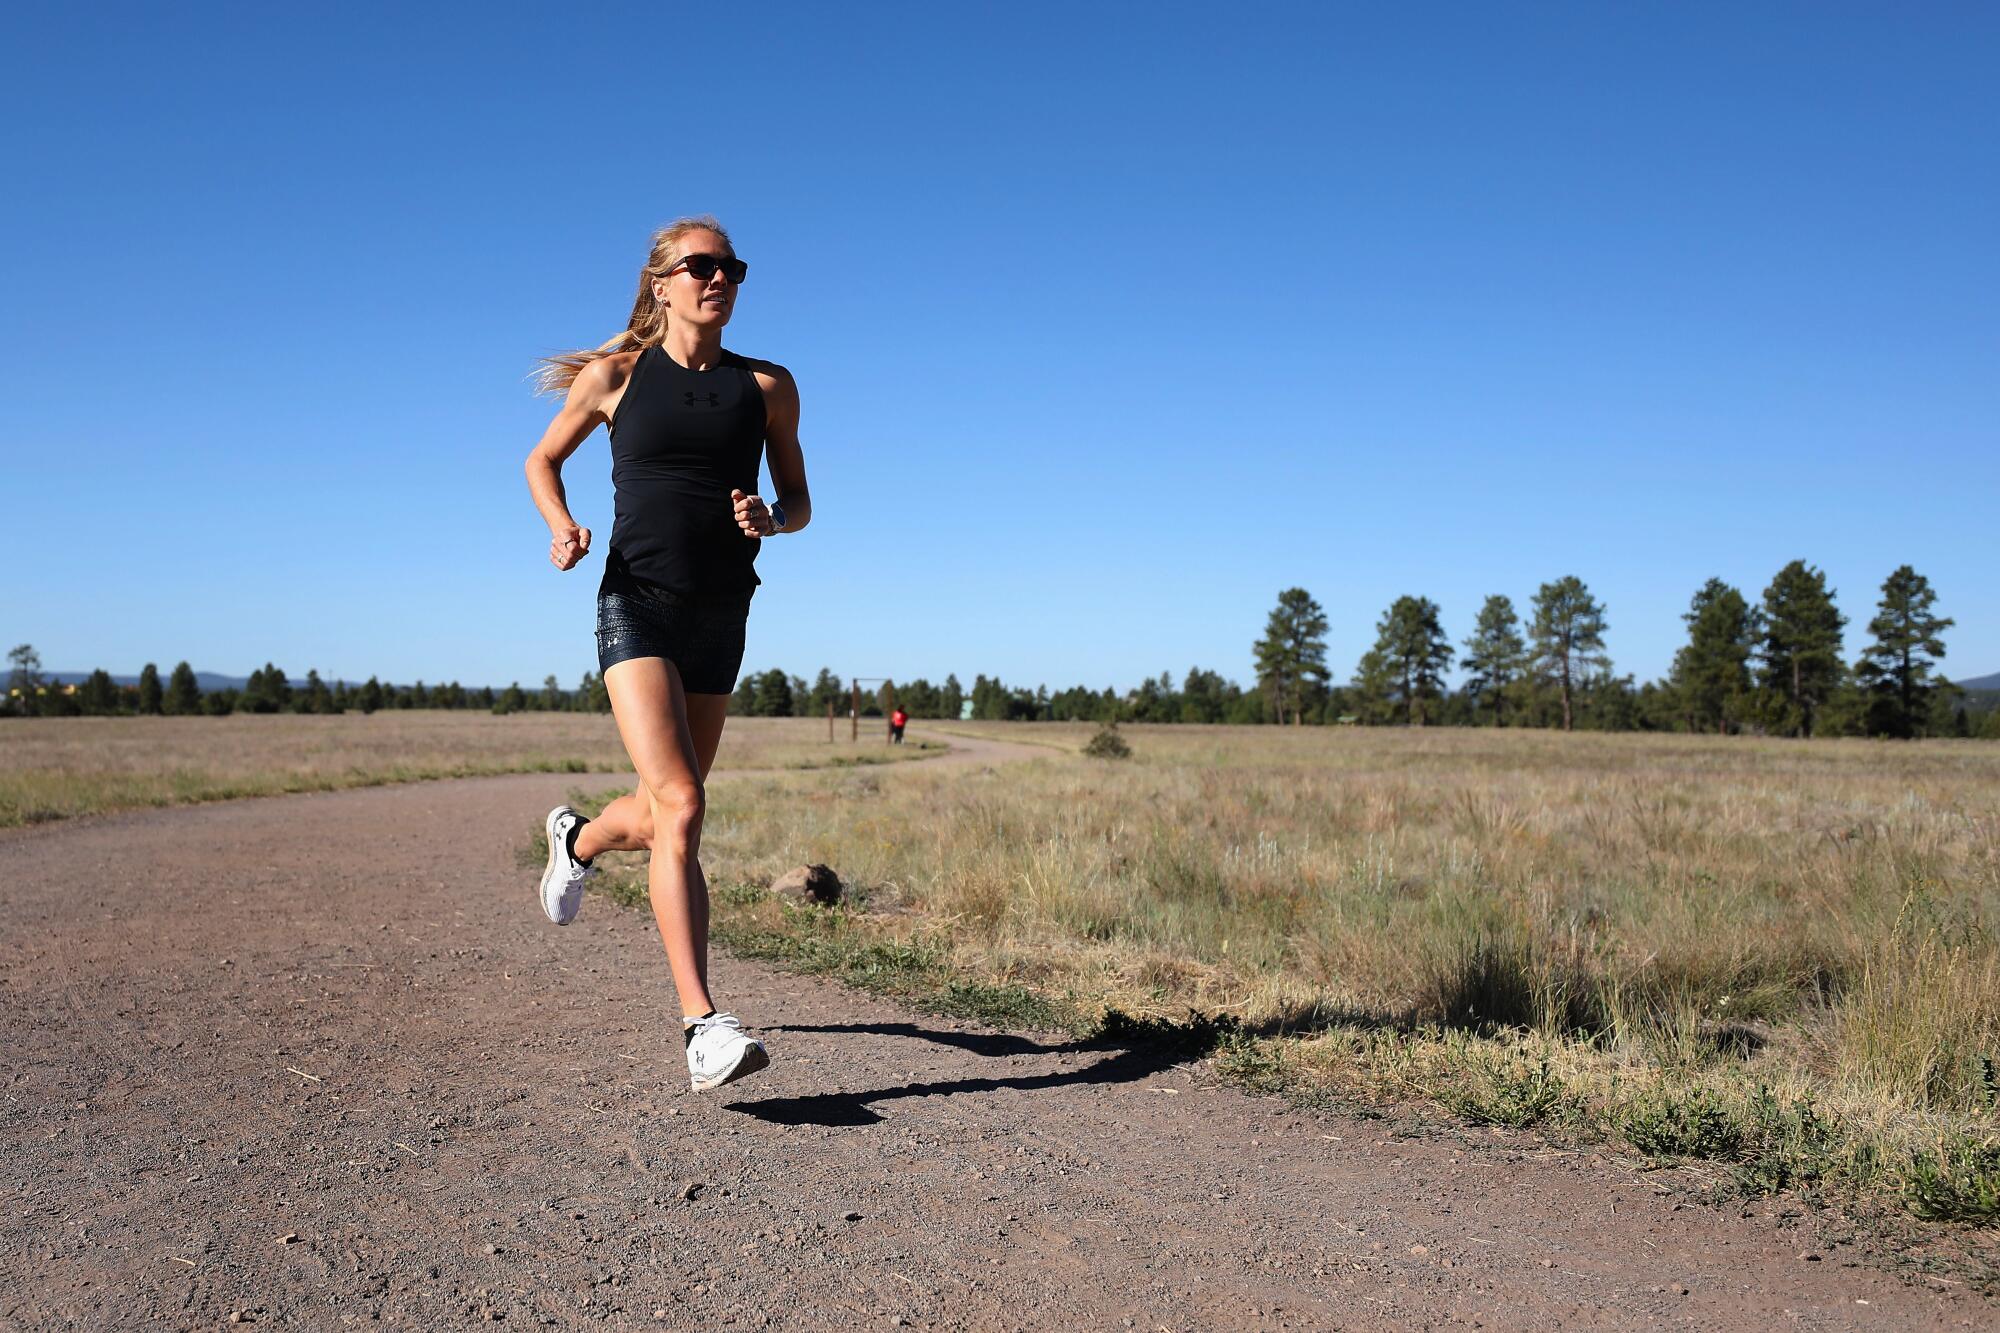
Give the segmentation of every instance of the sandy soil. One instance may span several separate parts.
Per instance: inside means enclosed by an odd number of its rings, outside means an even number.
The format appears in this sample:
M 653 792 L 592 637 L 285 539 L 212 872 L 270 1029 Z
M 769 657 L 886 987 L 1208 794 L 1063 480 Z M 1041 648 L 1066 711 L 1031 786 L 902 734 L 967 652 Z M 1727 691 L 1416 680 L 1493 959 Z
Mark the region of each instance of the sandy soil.
M 721 957 L 716 990 L 771 1046 L 773 1068 L 716 1094 L 689 1094 L 665 962 L 649 918 L 594 899 L 566 930 L 545 921 L 514 855 L 552 803 L 591 777 L 528 774 L 124 813 L 0 834 L 0 1038 L 7 1072 L 0 1109 L 0 1322 L 19 1327 L 209 1327 L 232 1320 L 335 1328 L 348 1323 L 967 1328 L 1770 1328 L 1992 1327 L 1996 1307 L 1959 1285 L 1896 1277 L 1788 1225 L 1776 1203 L 1740 1215 L 1676 1202 L 1644 1176 L 1602 1156 L 1553 1152 L 1520 1135 L 1396 1140 L 1377 1122 L 1308 1114 L 1237 1093 L 1160 1051 L 1088 1047 L 920 1017 L 833 986 Z M 949 763 L 998 762 L 1005 747 L 958 741 Z

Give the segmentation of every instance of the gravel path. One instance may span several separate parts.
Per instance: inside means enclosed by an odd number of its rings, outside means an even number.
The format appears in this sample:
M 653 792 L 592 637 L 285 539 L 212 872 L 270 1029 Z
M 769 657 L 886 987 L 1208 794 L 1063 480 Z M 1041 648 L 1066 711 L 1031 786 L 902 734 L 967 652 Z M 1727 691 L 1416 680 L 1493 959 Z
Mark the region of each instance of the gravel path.
M 1088 1048 L 920 1017 L 831 985 L 720 957 L 716 989 L 769 1043 L 772 1069 L 713 1095 L 688 1093 L 665 961 L 649 917 L 593 900 L 569 929 L 548 925 L 514 856 L 552 802 L 611 777 L 529 775 L 367 789 L 101 816 L 1 834 L 0 1035 L 7 1063 L 0 1117 L 0 1322 L 10 1327 L 211 1327 L 221 1323 L 580 1324 L 810 1328 L 1113 1328 L 1992 1327 L 1995 1308 L 1958 1285 L 1905 1284 L 1772 1219 L 1674 1204 L 1644 1176 L 1598 1156 L 1552 1153 L 1524 1136 L 1396 1141 L 1379 1122 L 1318 1116 L 1239 1094 L 1158 1052 Z M 1015 747 L 955 738 L 948 764 L 997 762 Z

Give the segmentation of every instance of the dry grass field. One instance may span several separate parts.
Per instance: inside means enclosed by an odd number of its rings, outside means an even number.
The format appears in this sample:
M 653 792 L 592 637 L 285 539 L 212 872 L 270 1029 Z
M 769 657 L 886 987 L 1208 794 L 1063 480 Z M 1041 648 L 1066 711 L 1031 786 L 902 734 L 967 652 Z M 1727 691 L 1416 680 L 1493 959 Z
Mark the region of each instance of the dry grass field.
M 1141 1018 L 1221 1014 L 1242 1025 L 1224 1060 L 1243 1080 L 1296 1095 L 1433 1106 L 1462 1119 L 1615 1140 L 1658 1158 L 1711 1160 L 1715 1177 L 1745 1190 L 1826 1189 L 1900 1198 L 1918 1217 L 2000 1217 L 2000 946 L 2000 745 L 1984 742 L 1876 743 L 1431 730 L 1125 728 L 1135 755 L 1125 762 L 1081 758 L 1091 727 L 1013 726 L 980 730 L 1050 747 L 1046 760 L 968 772 L 803 774 L 727 784 L 713 792 L 703 851 L 721 891 L 717 933 L 733 947 L 1005 1017 L 1087 1024 L 1110 1009 Z M 859 890 L 847 909 L 799 911 L 764 898 L 752 887 L 798 862 L 828 862 Z
M 629 770 L 627 757 L 609 715 L 525 712 L 501 716 L 478 712 L 411 710 L 371 714 L 15 719 L 0 722 L 0 828 L 114 809 L 509 772 L 603 772 Z M 717 757 L 717 768 L 804 768 L 829 764 L 874 763 L 923 756 L 915 743 L 891 749 L 864 726 L 862 743 L 827 742 L 823 719 L 732 719 Z
M 912 728 L 913 743 L 968 730 L 1038 747 L 1043 758 L 991 766 L 858 768 L 926 751 L 826 741 L 823 721 L 738 719 L 728 727 L 717 768 L 747 776 L 712 788 L 703 852 L 718 890 L 715 933 L 729 947 L 1003 1022 L 1088 1028 L 1112 1013 L 1164 1022 L 1218 1015 L 1230 1030 L 1222 1065 L 1244 1082 L 1294 1096 L 1431 1108 L 1459 1119 L 1620 1142 L 1660 1160 L 1706 1159 L 1717 1181 L 1745 1190 L 1800 1189 L 1899 1199 L 1919 1217 L 1995 1220 L 2000 1203 L 2000 746 L 1989 742 L 1869 743 L 1438 730 L 1129 727 L 1130 760 L 1084 758 L 1092 727 L 952 724 Z M 0 724 L 0 826 L 133 806 L 512 771 L 602 772 L 626 769 L 609 717 L 416 712 L 328 717 L 49 719 Z M 855 890 L 843 909 L 795 909 L 770 900 L 756 887 L 799 862 L 831 863 Z M 633 856 L 604 878 L 623 897 L 643 894 L 643 864 Z

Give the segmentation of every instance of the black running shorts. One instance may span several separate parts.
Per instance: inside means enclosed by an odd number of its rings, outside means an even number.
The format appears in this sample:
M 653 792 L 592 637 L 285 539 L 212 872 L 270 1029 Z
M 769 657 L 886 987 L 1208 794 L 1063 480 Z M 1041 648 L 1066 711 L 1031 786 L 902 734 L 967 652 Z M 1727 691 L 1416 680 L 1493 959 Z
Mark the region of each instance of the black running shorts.
M 600 671 L 627 660 L 656 656 L 672 662 L 678 668 L 686 693 L 728 694 L 734 691 L 743 655 L 748 609 L 754 589 L 720 596 L 686 597 L 657 585 L 624 575 L 607 573 L 598 593 L 596 638 Z

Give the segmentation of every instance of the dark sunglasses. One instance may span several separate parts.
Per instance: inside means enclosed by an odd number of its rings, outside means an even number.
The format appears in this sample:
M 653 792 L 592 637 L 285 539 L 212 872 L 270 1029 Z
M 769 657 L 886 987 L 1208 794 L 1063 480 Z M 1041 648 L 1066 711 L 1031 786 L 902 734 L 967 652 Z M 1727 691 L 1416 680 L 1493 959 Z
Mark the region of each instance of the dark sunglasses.
M 668 275 L 683 268 L 700 281 L 707 282 L 719 269 L 731 285 L 741 285 L 747 273 L 747 263 L 737 258 L 696 253 L 686 256 L 668 271 Z

